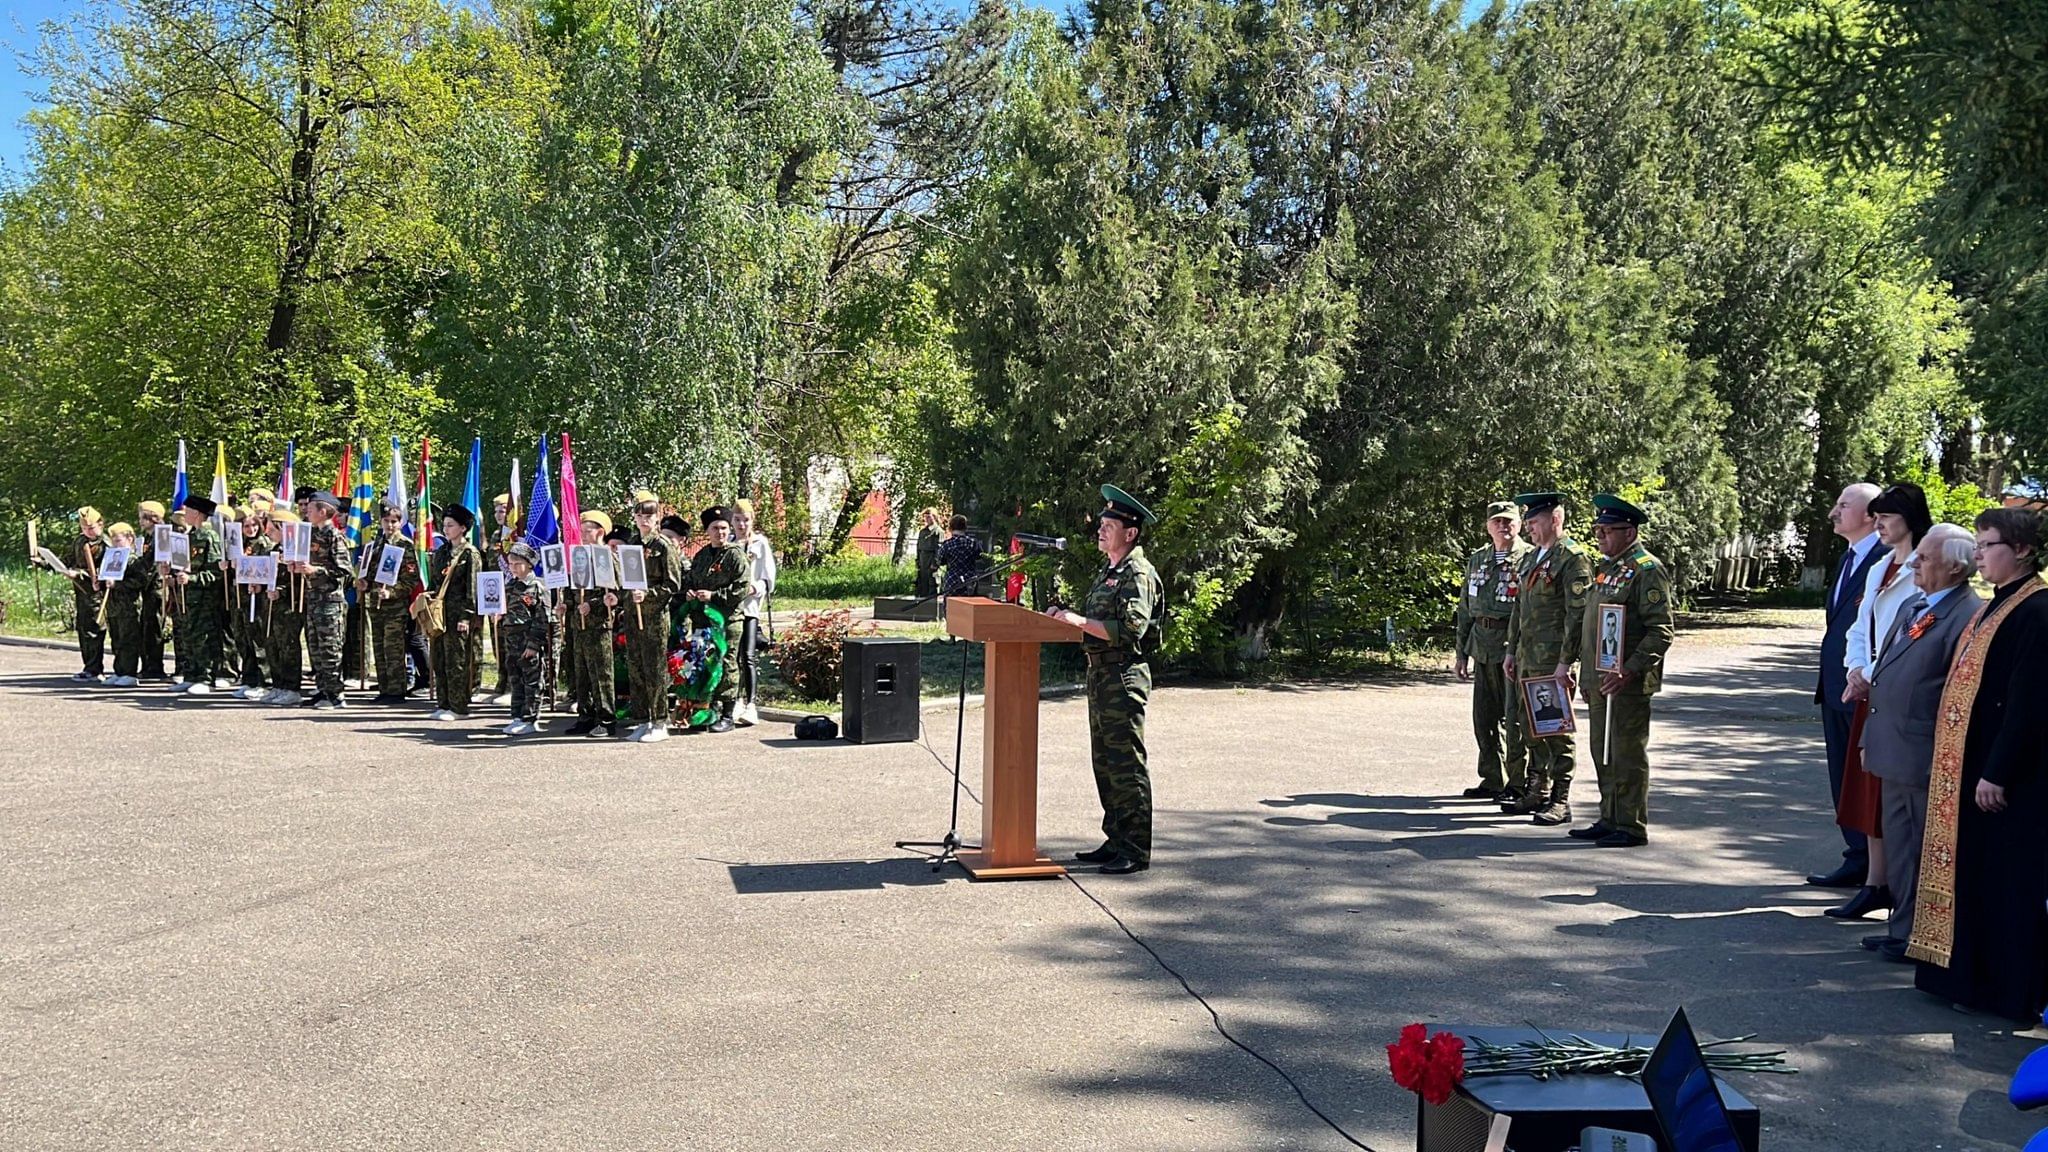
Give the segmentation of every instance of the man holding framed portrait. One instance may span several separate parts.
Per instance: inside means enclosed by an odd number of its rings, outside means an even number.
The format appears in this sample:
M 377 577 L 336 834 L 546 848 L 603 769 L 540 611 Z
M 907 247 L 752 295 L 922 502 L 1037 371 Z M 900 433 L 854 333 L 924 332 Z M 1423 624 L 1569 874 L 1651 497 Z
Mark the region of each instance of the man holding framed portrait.
M 1514 500 L 1523 508 L 1525 529 L 1533 547 L 1521 557 L 1517 571 L 1518 592 L 1509 621 L 1504 672 L 1522 693 L 1528 758 L 1525 795 L 1515 804 L 1502 806 L 1508 814 L 1529 814 L 1535 824 L 1557 826 L 1570 823 L 1569 799 L 1575 756 L 1573 725 L 1566 723 L 1541 732 L 1534 721 L 1532 691 L 1537 684 L 1554 685 L 1558 704 L 1568 722 L 1581 636 L 1578 622 L 1591 580 L 1590 553 L 1566 533 L 1564 497 L 1555 491 L 1519 494 Z
M 1607 848 L 1639 847 L 1647 843 L 1650 699 L 1660 689 L 1663 661 L 1673 639 L 1669 570 L 1640 544 L 1639 531 L 1648 514 L 1617 495 L 1596 494 L 1595 538 L 1602 555 L 1584 611 L 1582 648 L 1588 663 L 1582 682 L 1589 711 L 1589 740 L 1601 792 L 1601 817 L 1592 825 L 1569 834 Z

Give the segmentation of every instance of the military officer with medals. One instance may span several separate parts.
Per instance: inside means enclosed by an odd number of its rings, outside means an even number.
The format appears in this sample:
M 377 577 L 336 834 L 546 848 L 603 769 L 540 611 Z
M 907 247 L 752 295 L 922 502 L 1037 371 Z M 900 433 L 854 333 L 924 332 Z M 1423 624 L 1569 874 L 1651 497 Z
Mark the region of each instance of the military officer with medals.
M 1518 715 L 1525 706 L 1528 680 L 1555 680 L 1560 687 L 1556 699 L 1568 702 L 1574 689 L 1584 603 L 1592 578 L 1588 551 L 1566 533 L 1563 495 L 1554 491 L 1517 495 L 1532 548 L 1519 560 L 1519 589 L 1510 618 L 1503 671 Z M 1573 736 L 1568 731 L 1539 737 L 1524 730 L 1528 759 L 1525 793 L 1516 803 L 1503 805 L 1503 812 L 1531 816 L 1534 823 L 1551 827 L 1570 823 L 1569 794 L 1575 769 Z
M 1602 556 L 1583 612 L 1581 650 L 1589 661 L 1582 681 L 1591 719 L 1590 739 L 1601 795 L 1601 816 L 1595 824 L 1569 834 L 1612 849 L 1647 844 L 1650 702 L 1661 686 L 1662 663 L 1674 637 L 1669 570 L 1640 544 L 1638 531 L 1648 517 L 1640 508 L 1612 494 L 1595 495 L 1594 534 Z M 1623 612 L 1619 669 L 1598 669 L 1603 606 L 1620 605 Z
M 1145 713 L 1153 683 L 1148 656 L 1159 647 L 1163 616 L 1163 585 L 1140 545 L 1143 529 L 1158 519 L 1143 504 L 1112 484 L 1100 489 L 1106 504 L 1098 518 L 1097 543 L 1109 563 L 1086 594 L 1081 614 L 1054 605 L 1046 614 L 1083 629 L 1093 769 L 1104 814 L 1105 843 L 1096 849 L 1076 854 L 1077 861 L 1099 864 L 1101 872 L 1118 876 L 1148 869 L 1152 844 L 1152 799 L 1143 733 Z
M 1504 672 L 1509 622 L 1520 587 L 1519 567 L 1531 547 L 1519 537 L 1521 515 L 1513 501 L 1496 501 L 1487 506 L 1487 528 L 1491 543 L 1471 554 L 1465 562 L 1461 597 L 1456 614 L 1457 633 L 1455 671 L 1460 680 L 1473 682 L 1473 727 L 1478 746 L 1478 785 L 1465 789 L 1464 798 L 1517 803 L 1524 794 L 1527 758 L 1516 691 Z

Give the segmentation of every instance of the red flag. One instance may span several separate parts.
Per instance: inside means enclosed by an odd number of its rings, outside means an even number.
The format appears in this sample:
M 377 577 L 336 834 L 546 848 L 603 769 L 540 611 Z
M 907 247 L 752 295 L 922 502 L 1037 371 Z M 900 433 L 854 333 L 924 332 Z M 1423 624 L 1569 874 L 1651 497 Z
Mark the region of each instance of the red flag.
M 562 437 L 560 480 L 562 496 L 562 511 L 561 530 L 563 542 L 567 545 L 583 544 L 580 513 L 570 436 L 565 432 Z
M 351 475 L 351 458 L 353 454 L 352 446 L 344 446 L 340 458 L 336 481 L 332 491 L 338 499 L 348 500 L 353 492 L 350 483 Z

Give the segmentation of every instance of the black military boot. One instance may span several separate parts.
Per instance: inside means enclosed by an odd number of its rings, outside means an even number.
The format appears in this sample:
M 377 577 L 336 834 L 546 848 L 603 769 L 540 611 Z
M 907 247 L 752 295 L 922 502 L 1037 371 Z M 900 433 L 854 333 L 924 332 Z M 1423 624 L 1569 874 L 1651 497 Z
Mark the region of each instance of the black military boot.
M 1503 801 L 1502 810 L 1505 814 L 1518 816 L 1527 815 L 1539 811 L 1547 805 L 1551 786 L 1548 778 L 1536 773 L 1530 773 L 1527 777 L 1525 787 L 1513 804 Z
M 1570 824 L 1571 816 L 1568 800 L 1570 780 L 1559 780 L 1552 784 L 1548 803 L 1532 813 L 1532 822 L 1538 825 L 1551 826 Z
M 597 721 L 593 718 L 582 718 L 565 730 L 567 735 L 578 736 L 587 735 L 597 727 Z

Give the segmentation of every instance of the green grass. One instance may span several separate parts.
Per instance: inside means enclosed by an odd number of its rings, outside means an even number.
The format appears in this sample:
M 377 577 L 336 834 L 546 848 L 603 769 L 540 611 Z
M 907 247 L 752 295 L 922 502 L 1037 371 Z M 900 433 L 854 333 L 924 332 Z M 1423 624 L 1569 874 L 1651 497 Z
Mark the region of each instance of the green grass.
M 787 566 L 778 570 L 775 598 L 777 613 L 840 605 L 863 605 L 877 597 L 911 595 L 915 581 L 914 565 L 896 565 L 885 556 L 831 561 L 812 567 Z
M 53 573 L 41 572 L 39 576 L 20 560 L 0 561 L 0 604 L 4 604 L 4 617 L 0 617 L 0 634 L 46 638 L 72 635 L 73 630 L 71 615 L 71 590 L 69 582 Z M 40 611 L 38 607 L 38 581 L 40 585 Z

